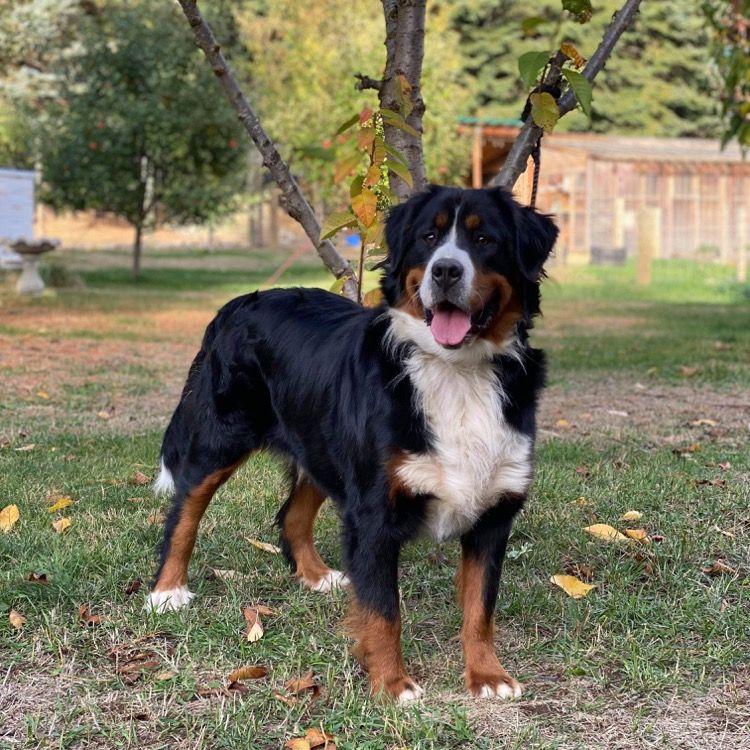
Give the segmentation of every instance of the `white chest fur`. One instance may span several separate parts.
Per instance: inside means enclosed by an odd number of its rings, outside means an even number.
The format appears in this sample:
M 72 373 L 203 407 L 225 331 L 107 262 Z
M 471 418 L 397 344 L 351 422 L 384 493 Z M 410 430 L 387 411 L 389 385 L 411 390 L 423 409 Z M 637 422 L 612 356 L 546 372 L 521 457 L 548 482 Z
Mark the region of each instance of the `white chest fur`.
M 506 492 L 526 493 L 531 477 L 531 440 L 507 424 L 502 411 L 503 395 L 489 360 L 484 358 L 459 361 L 456 357 L 444 358 L 441 352 L 417 349 L 407 359 L 406 368 L 415 390 L 416 404 L 424 413 L 432 438 L 432 448 L 427 454 L 408 454 L 397 470 L 399 478 L 413 493 L 434 495 L 429 505 L 426 524 L 428 533 L 438 540 L 462 534 Z

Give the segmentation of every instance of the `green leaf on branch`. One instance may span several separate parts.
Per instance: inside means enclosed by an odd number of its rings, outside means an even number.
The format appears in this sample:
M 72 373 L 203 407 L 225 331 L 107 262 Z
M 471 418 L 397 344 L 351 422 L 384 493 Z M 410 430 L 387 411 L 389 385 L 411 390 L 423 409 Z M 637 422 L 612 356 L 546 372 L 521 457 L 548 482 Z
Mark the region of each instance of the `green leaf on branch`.
M 530 95 L 531 109 L 531 115 L 534 123 L 548 133 L 552 131 L 560 116 L 559 108 L 553 96 L 546 92 L 541 93 L 535 93 Z
M 383 164 L 385 160 L 387 151 L 387 147 L 382 137 L 376 134 L 371 160 L 372 164 L 379 166 Z
M 419 133 L 412 127 L 408 124 L 400 114 L 389 109 L 384 108 L 380 110 L 382 116 L 387 125 L 401 130 L 414 137 L 419 137 Z
M 405 166 L 407 166 L 406 158 L 396 148 L 386 143 L 382 143 L 385 151 L 391 159 L 395 160 L 401 163 Z
M 375 128 L 371 127 L 363 127 L 357 135 L 357 145 L 360 150 L 369 150 L 373 143 L 375 136 Z
M 561 71 L 568 81 L 573 92 L 584 113 L 590 118 L 592 113 L 591 109 L 593 92 L 592 91 L 592 84 L 581 74 L 571 69 L 565 68 Z
M 335 212 L 329 215 L 325 220 L 321 229 L 320 241 L 330 238 L 343 228 L 355 225 L 357 221 L 356 217 L 349 211 L 343 211 L 341 212 Z
M 343 275 L 334 281 L 329 290 L 332 293 L 337 294 L 342 292 L 347 279 L 347 277 Z
M 355 196 L 351 200 L 352 210 L 364 227 L 368 228 L 372 225 L 376 218 L 377 210 L 377 196 L 370 190 L 364 187 L 360 194 Z
M 369 256 L 379 252 L 380 246 L 383 240 L 384 232 L 384 220 L 381 214 L 378 219 L 372 226 L 368 228 L 365 239 L 365 244 L 370 245 L 375 245 L 375 248 L 370 249 L 367 254 Z
M 411 113 L 413 109 L 412 99 L 412 87 L 406 76 L 400 73 L 397 77 L 398 84 L 397 93 L 397 99 L 401 113 L 404 118 L 408 117 Z
M 369 186 L 375 185 L 379 182 L 381 174 L 381 166 L 377 164 L 372 164 L 368 169 L 363 182 L 364 185 Z
M 413 178 L 408 168 L 401 162 L 394 160 L 387 163 L 388 168 L 392 171 L 399 177 L 411 188 L 413 187 Z
M 591 0 L 562 0 L 563 9 L 573 15 L 576 21 L 582 24 L 588 22 L 591 18 L 593 11 Z
M 350 185 L 350 198 L 351 198 L 360 193 L 363 187 L 364 180 L 364 176 L 360 175 L 354 177 Z
M 359 118 L 359 113 L 356 113 L 340 125 L 335 132 L 335 135 L 339 135 L 343 133 L 349 129 L 358 122 Z
M 518 58 L 518 67 L 521 78 L 526 88 L 530 88 L 535 84 L 540 72 L 549 60 L 549 54 L 546 52 L 526 52 Z

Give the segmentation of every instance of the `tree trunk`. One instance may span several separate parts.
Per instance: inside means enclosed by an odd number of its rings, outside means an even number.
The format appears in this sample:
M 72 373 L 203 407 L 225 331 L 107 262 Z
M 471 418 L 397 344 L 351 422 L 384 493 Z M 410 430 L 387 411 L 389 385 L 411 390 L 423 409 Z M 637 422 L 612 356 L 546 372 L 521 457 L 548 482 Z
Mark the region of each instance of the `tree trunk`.
M 379 88 L 379 99 L 381 107 L 398 112 L 399 75 L 403 75 L 411 86 L 411 101 L 413 109 L 405 121 L 418 132 L 418 138 L 397 128 L 385 125 L 385 141 L 395 148 L 405 157 L 414 182 L 413 189 L 391 171 L 390 176 L 391 187 L 401 200 L 408 198 L 410 194 L 424 189 L 427 185 L 422 144 L 422 120 L 425 108 L 421 93 L 421 81 L 424 50 L 425 16 L 426 0 L 382 0 L 385 19 L 386 37 L 385 43 L 387 56 L 384 76 Z
M 136 224 L 135 230 L 136 228 L 133 250 L 133 263 L 132 272 L 134 280 L 139 280 L 141 271 L 142 239 L 142 232 L 143 228 L 142 221 Z

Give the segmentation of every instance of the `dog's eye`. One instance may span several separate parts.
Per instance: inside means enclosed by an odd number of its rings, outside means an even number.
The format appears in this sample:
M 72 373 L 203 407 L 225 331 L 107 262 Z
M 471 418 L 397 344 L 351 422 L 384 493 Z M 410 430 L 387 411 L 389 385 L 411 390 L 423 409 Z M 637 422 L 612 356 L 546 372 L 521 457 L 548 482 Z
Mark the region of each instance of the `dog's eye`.
M 426 233 L 423 237 L 423 238 L 427 243 L 431 243 L 435 241 L 437 237 L 436 233 L 431 231 L 431 232 Z
M 475 237 L 475 242 L 479 245 L 486 245 L 490 243 L 490 238 L 485 235 L 480 234 Z

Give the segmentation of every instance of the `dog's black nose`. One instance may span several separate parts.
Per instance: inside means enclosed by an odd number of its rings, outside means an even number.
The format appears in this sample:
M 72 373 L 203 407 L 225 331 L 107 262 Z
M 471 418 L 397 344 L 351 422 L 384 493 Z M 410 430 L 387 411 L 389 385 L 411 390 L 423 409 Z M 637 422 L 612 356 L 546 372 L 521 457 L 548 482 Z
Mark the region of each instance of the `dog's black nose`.
M 463 267 L 458 261 L 450 259 L 440 259 L 433 264 L 431 273 L 433 281 L 445 291 L 446 291 L 460 280 L 463 274 Z

